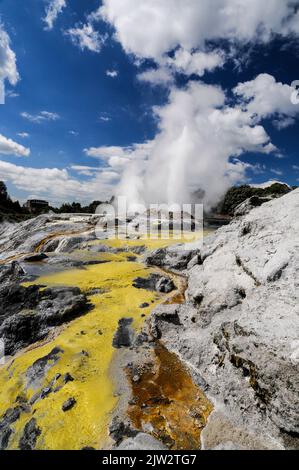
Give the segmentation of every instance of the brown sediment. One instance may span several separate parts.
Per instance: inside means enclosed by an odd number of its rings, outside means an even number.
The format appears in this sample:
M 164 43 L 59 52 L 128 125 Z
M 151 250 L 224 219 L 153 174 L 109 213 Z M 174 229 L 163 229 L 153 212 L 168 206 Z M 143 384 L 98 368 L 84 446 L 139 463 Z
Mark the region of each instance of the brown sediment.
M 43 249 L 44 245 L 49 241 L 58 237 L 63 236 L 79 235 L 83 233 L 87 233 L 90 231 L 88 230 L 81 230 L 81 231 L 59 232 L 57 232 L 50 234 L 44 238 L 37 244 L 32 253 L 27 252 L 25 253 L 18 253 L 9 257 L 5 259 L 0 260 L 0 265 L 1 265 L 17 260 L 22 257 L 31 255 L 36 253 L 40 253 Z
M 128 414 L 133 424 L 138 430 L 148 432 L 164 443 L 170 450 L 190 450 L 199 449 L 201 445 L 201 432 L 207 423 L 208 417 L 214 408 L 203 392 L 194 382 L 190 373 L 176 355 L 165 348 L 161 342 L 157 342 L 152 357 L 152 362 L 148 362 L 142 366 L 136 377 L 132 371 L 128 371 L 133 398 L 128 409 Z M 162 303 L 167 304 L 183 304 L 185 300 L 185 293 L 187 286 L 187 280 L 185 276 L 176 274 L 160 268 L 159 271 L 171 277 L 177 286 L 177 290 Z
M 3 265 L 16 260 L 20 258 L 21 257 L 28 255 L 28 253 L 19 253 L 17 254 L 4 259 L 0 260 L 0 265 Z
M 57 232 L 50 234 L 39 242 L 35 248 L 34 251 L 34 253 L 38 253 L 42 250 L 44 246 L 47 242 L 56 238 L 62 236 L 66 237 L 74 235 L 79 235 L 83 233 L 88 233 L 88 230 L 84 229 L 86 230 L 77 231 L 63 232 Z
M 173 293 L 169 294 L 163 304 L 167 305 L 168 304 L 183 304 L 185 301 L 185 292 L 187 288 L 188 285 L 186 276 L 183 275 L 178 273 L 173 273 L 172 271 L 162 268 L 156 268 L 157 272 L 158 272 L 163 275 L 165 275 L 171 278 L 177 288 Z
M 162 302 L 166 305 L 173 304 L 183 304 L 185 300 L 185 296 L 184 293 L 179 291 L 172 296 L 168 297 L 168 299 L 164 302 Z
M 133 373 L 129 372 L 132 386 L 133 400 L 128 412 L 131 421 L 138 430 L 148 432 L 163 442 L 171 450 L 192 450 L 200 448 L 200 435 L 213 408 L 211 404 L 203 392 L 193 381 L 191 375 L 175 354 L 169 351 L 159 342 L 155 347 L 153 363 L 149 363 L 144 366 L 141 375 L 136 378 Z

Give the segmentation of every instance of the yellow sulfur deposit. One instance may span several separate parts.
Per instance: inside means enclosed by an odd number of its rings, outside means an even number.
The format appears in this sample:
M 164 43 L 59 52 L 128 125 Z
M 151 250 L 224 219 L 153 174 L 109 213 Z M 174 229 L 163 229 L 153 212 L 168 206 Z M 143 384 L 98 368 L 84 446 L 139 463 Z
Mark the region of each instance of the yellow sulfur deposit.
M 12 364 L 0 369 L 0 387 L 1 391 L 0 416 L 9 408 L 13 408 L 19 395 L 29 401 L 35 393 L 46 387 L 57 374 L 69 373 L 74 378 L 55 393 L 51 393 L 34 404 L 30 413 L 23 413 L 14 426 L 14 433 L 9 442 L 9 448 L 17 448 L 25 425 L 33 416 L 42 432 L 37 441 L 36 449 L 80 449 L 85 446 L 100 447 L 105 444 L 110 413 L 118 401 L 113 392 L 113 386 L 109 376 L 109 368 L 114 352 L 112 341 L 120 317 L 132 317 L 136 328 L 140 327 L 143 320 L 140 314 L 148 314 L 150 308 L 140 310 L 139 305 L 144 302 L 154 305 L 160 298 L 154 293 L 132 287 L 132 281 L 137 276 L 147 276 L 150 272 L 137 263 L 122 261 L 120 255 L 110 255 L 112 261 L 104 264 L 90 266 L 83 270 L 78 269 L 64 272 L 38 279 L 35 283 L 50 286 L 58 285 L 79 286 L 84 292 L 97 287 L 103 289 L 107 292 L 90 297 L 94 307 L 91 312 L 69 324 L 55 339 L 40 347 L 27 351 L 15 359 Z M 48 354 L 56 345 L 64 351 L 55 365 L 49 369 L 38 389 L 26 389 L 26 371 L 36 360 Z M 75 397 L 76 405 L 67 412 L 62 412 L 62 405 L 69 397 Z M 63 382 L 61 377 L 57 382 L 57 386 Z
M 38 278 L 34 283 L 43 286 L 76 286 L 86 293 L 96 289 L 100 292 L 90 296 L 90 301 L 94 308 L 88 313 L 59 329 L 54 330 L 52 338 L 47 338 L 43 343 L 34 345 L 19 354 L 0 369 L 0 418 L 9 409 L 25 404 L 19 419 L 10 426 L 13 432 L 9 440 L 9 449 L 18 449 L 26 425 L 33 417 L 40 432 L 36 442 L 35 449 L 65 449 L 74 450 L 86 447 L 103 448 L 109 444 L 108 427 L 112 413 L 118 401 L 109 372 L 115 350 L 111 344 L 120 319 L 124 317 L 134 318 L 133 327 L 138 330 L 144 322 L 144 316 L 148 315 L 154 306 L 166 298 L 162 295 L 133 287 L 132 282 L 137 276 L 146 277 L 153 271 L 137 262 L 139 257 L 134 254 L 134 247 L 146 246 L 150 250 L 176 243 L 175 239 L 165 240 L 161 239 L 153 240 L 140 238 L 139 240 L 98 240 L 88 245 L 105 244 L 116 252 L 93 253 L 87 250 L 76 250 L 72 256 L 85 260 L 102 260 L 103 264 L 90 265 L 83 269 L 74 269 Z M 59 348 L 56 361 L 49 362 L 39 381 L 28 382 L 28 370 L 38 360 L 48 355 L 55 348 Z M 74 406 L 66 412 L 62 411 L 62 405 L 71 398 L 75 400 Z M 140 309 L 142 303 L 148 303 L 149 307 Z M 70 374 L 71 380 L 65 380 L 65 374 Z M 177 278 L 179 287 L 182 281 Z M 197 239 L 202 234 L 196 234 Z

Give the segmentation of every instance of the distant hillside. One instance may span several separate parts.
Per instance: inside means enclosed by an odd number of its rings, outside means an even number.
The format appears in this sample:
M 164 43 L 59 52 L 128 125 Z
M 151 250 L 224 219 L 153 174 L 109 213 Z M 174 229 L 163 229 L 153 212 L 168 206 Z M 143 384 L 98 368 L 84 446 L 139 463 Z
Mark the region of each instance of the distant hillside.
M 256 187 L 245 185 L 237 187 L 233 187 L 229 189 L 223 199 L 218 205 L 215 212 L 225 215 L 233 215 L 235 208 L 247 199 L 255 196 L 263 198 L 275 198 L 280 197 L 288 193 L 293 190 L 286 184 L 277 182 L 265 187 Z
M 276 180 L 270 180 L 268 181 L 263 183 L 257 184 L 250 184 L 249 186 L 253 188 L 258 188 L 265 189 L 275 184 L 278 184 L 284 186 L 288 186 L 290 190 L 291 189 L 292 189 L 289 185 L 284 182 L 283 182 Z

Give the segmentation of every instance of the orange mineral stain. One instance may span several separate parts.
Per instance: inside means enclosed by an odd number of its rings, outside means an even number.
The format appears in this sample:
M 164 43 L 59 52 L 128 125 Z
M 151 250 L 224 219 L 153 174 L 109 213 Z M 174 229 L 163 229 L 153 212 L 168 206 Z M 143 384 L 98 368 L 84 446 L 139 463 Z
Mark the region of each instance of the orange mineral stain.
M 134 405 L 129 406 L 129 416 L 137 429 L 148 432 L 160 440 L 171 450 L 192 450 L 200 448 L 200 436 L 213 407 L 203 392 L 193 381 L 191 375 L 175 354 L 171 353 L 159 343 L 155 349 L 153 362 L 145 367 L 139 381 L 131 379 Z

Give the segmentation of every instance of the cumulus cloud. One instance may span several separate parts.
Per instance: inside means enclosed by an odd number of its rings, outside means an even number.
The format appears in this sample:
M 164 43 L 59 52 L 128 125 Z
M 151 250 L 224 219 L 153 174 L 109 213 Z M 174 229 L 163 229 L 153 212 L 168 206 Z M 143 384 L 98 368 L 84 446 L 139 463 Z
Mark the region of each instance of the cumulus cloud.
M 211 72 L 217 67 L 222 67 L 227 59 L 235 60 L 238 53 L 238 46 L 249 43 L 270 41 L 275 34 L 285 36 L 299 33 L 299 12 L 296 7 L 296 2 L 276 0 L 271 0 L 264 2 L 257 0 L 192 0 L 148 0 L 144 2 L 137 0 L 103 0 L 102 5 L 90 17 L 95 21 L 101 19 L 112 25 L 115 31 L 115 39 L 119 41 L 126 53 L 134 55 L 138 60 L 152 59 L 157 63 L 158 69 L 152 68 L 140 74 L 137 78 L 155 85 L 168 85 L 172 83 L 173 79 L 172 75 L 178 72 L 189 76 L 195 74 L 201 77 L 207 72 Z M 217 50 L 210 50 L 211 42 L 216 43 L 229 42 L 231 53 L 225 55 L 223 51 Z M 174 57 L 169 56 L 175 51 Z
M 83 51 L 86 49 L 93 52 L 98 53 L 100 52 L 104 43 L 107 37 L 102 35 L 94 28 L 93 24 L 89 22 L 81 26 L 77 26 L 68 30 L 65 34 L 69 36 L 72 42 L 77 46 Z
M 33 123 L 35 123 L 39 124 L 46 121 L 56 121 L 60 119 L 60 117 L 57 113 L 45 111 L 41 111 L 40 113 L 36 114 L 31 114 L 27 112 L 23 112 L 19 115 L 25 119 Z
M 58 16 L 63 10 L 66 6 L 66 0 L 49 0 L 49 3 L 46 9 L 46 15 L 44 19 L 43 20 L 46 24 L 45 30 L 49 30 L 53 29 L 54 23 L 56 20 Z
M 276 0 L 269 0 L 265 3 L 258 0 L 199 0 L 148 0 L 144 2 L 137 0 L 103 0 L 103 4 L 93 17 L 102 18 L 115 27 L 115 36 L 127 53 L 132 53 L 141 58 L 152 58 L 156 60 L 160 58 L 166 53 L 180 45 L 183 49 L 191 51 L 192 49 L 203 48 L 208 41 L 221 39 L 233 41 L 250 41 L 254 40 L 265 41 L 270 40 L 273 34 L 287 35 L 291 33 L 299 34 L 299 14 L 296 8 L 296 2 Z
M 30 155 L 30 149 L 26 148 L 23 146 L 17 143 L 11 139 L 7 138 L 4 136 L 0 134 L 0 154 L 9 155 L 13 155 L 22 157 L 22 156 L 26 157 Z
M 178 89 L 174 85 L 176 73 L 201 76 L 224 65 L 225 60 L 233 58 L 231 54 L 226 55 L 220 48 L 222 41 L 230 43 L 230 51 L 238 52 L 238 45 L 251 44 L 270 41 L 275 33 L 283 36 L 299 34 L 299 14 L 294 1 L 269 0 L 265 3 L 258 0 L 161 0 L 103 0 L 99 9 L 88 16 L 85 24 L 78 25 L 65 32 L 81 50 L 100 51 L 106 38 L 98 32 L 96 22 L 103 19 L 114 28 L 114 37 L 122 46 L 125 52 L 134 56 L 136 63 L 142 64 L 149 63 L 144 59 L 151 59 L 152 66 L 138 75 L 139 80 L 168 86 L 170 90 L 169 99 L 165 105 L 153 108 L 158 124 L 156 137 L 151 141 L 124 147 L 92 147 L 85 150 L 86 155 L 100 160 L 102 167 L 98 171 L 91 167 L 71 167 L 72 171 L 87 178 L 87 183 L 71 176 L 67 170 L 49 169 L 27 169 L 3 162 L 1 171 L 20 188 L 30 187 L 36 194 L 58 194 L 65 198 L 100 199 L 99 188 L 102 194 L 113 191 L 115 183 L 119 194 L 126 195 L 130 202 L 178 202 L 189 202 L 192 191 L 201 188 L 206 192 L 206 204 L 211 207 L 230 185 L 245 179 L 247 170 L 259 171 L 259 167 L 242 162 L 240 158 L 245 152 L 259 152 L 269 159 L 272 153 L 278 155 L 278 150 L 263 126 L 263 119 L 271 119 L 276 127 L 284 128 L 291 124 L 297 116 L 298 108 L 292 104 L 290 98 L 292 89 L 287 85 L 277 82 L 271 75 L 263 74 L 252 80 L 238 85 L 233 91 L 235 103 L 230 105 L 225 92 L 219 87 L 191 81 L 185 88 Z M 47 118 L 41 113 L 35 116 L 24 112 L 22 116 L 34 122 L 41 122 Z M 106 76 L 115 77 L 115 71 L 109 69 Z M 55 178 L 55 184 L 48 184 L 47 179 Z
M 217 50 L 212 52 L 190 51 L 180 48 L 175 52 L 174 57 L 165 56 L 159 60 L 159 66 L 156 68 L 151 68 L 140 73 L 137 76 L 140 81 L 144 81 L 152 84 L 153 85 L 159 85 L 168 86 L 175 82 L 175 74 L 178 73 L 183 74 L 187 76 L 196 75 L 199 77 L 203 77 L 206 72 L 212 72 L 218 67 L 223 67 L 225 60 L 225 56 L 223 52 Z
M 148 141 L 144 143 L 136 143 L 126 147 L 116 146 L 108 146 L 92 147 L 84 149 L 84 153 L 88 156 L 101 160 L 104 162 L 111 162 L 111 159 L 117 159 L 118 162 L 125 161 L 125 162 L 134 161 L 139 161 L 147 159 L 149 153 L 152 147 L 152 141 Z
M 291 86 L 276 81 L 274 77 L 265 73 L 258 76 L 253 80 L 244 83 L 240 83 L 234 90 L 235 94 L 241 98 L 243 104 L 243 108 L 252 114 L 256 114 L 259 118 L 265 118 L 276 115 L 281 117 L 282 121 L 282 128 L 293 123 L 292 118 L 299 114 L 299 107 L 294 105 L 291 101 L 291 97 L 294 90 Z
M 45 198 L 56 203 L 75 200 L 88 203 L 92 200 L 106 200 L 107 195 L 112 195 L 113 190 L 118 178 L 118 173 L 105 169 L 98 169 L 98 171 L 89 173 L 84 176 L 91 177 L 86 181 L 82 181 L 70 175 L 67 169 L 49 168 L 32 168 L 5 162 L 0 160 L 0 169 L 1 179 L 10 182 L 18 189 L 26 192 L 30 194 L 34 193 L 37 198 Z M 77 169 L 78 174 L 84 172 L 84 169 Z
M 200 77 L 204 75 L 206 71 L 213 71 L 217 67 L 222 67 L 224 64 L 224 56 L 223 52 L 219 51 L 207 52 L 191 52 L 187 50 L 181 48 L 176 51 L 174 58 L 168 58 L 168 65 L 173 69 L 182 73 L 186 75 L 190 75 L 194 74 Z
M 282 130 L 295 124 L 296 120 L 294 118 L 290 117 L 281 116 L 277 119 L 275 119 L 273 120 L 273 124 L 278 130 Z
M 0 81 L 8 80 L 11 85 L 16 85 L 19 79 L 19 74 L 17 69 L 16 60 L 16 56 L 14 52 L 11 47 L 10 39 L 2 24 L 0 22 Z
M 144 81 L 156 86 L 161 85 L 168 86 L 175 82 L 175 74 L 178 73 L 188 76 L 195 75 L 202 78 L 206 72 L 212 72 L 218 67 L 223 67 L 225 60 L 225 55 L 222 51 L 218 50 L 210 52 L 194 51 L 190 51 L 180 48 L 175 53 L 173 57 L 165 56 L 159 60 L 159 64 L 157 68 L 150 68 L 138 74 L 137 77 L 140 81 Z
M 69 167 L 75 171 L 82 171 L 86 170 L 93 171 L 99 171 L 99 169 L 98 167 L 94 167 L 83 165 L 76 165 L 74 164 Z
M 97 167 L 93 167 L 84 165 L 72 165 L 71 164 L 70 169 L 74 171 L 80 175 L 87 176 L 94 176 L 94 172 L 97 172 L 101 170 Z
M 155 86 L 156 85 L 163 85 L 167 86 L 173 83 L 174 79 L 171 70 L 164 66 L 165 67 L 160 67 L 155 69 L 153 68 L 147 70 L 138 74 L 137 77 L 139 81 L 150 83 Z

